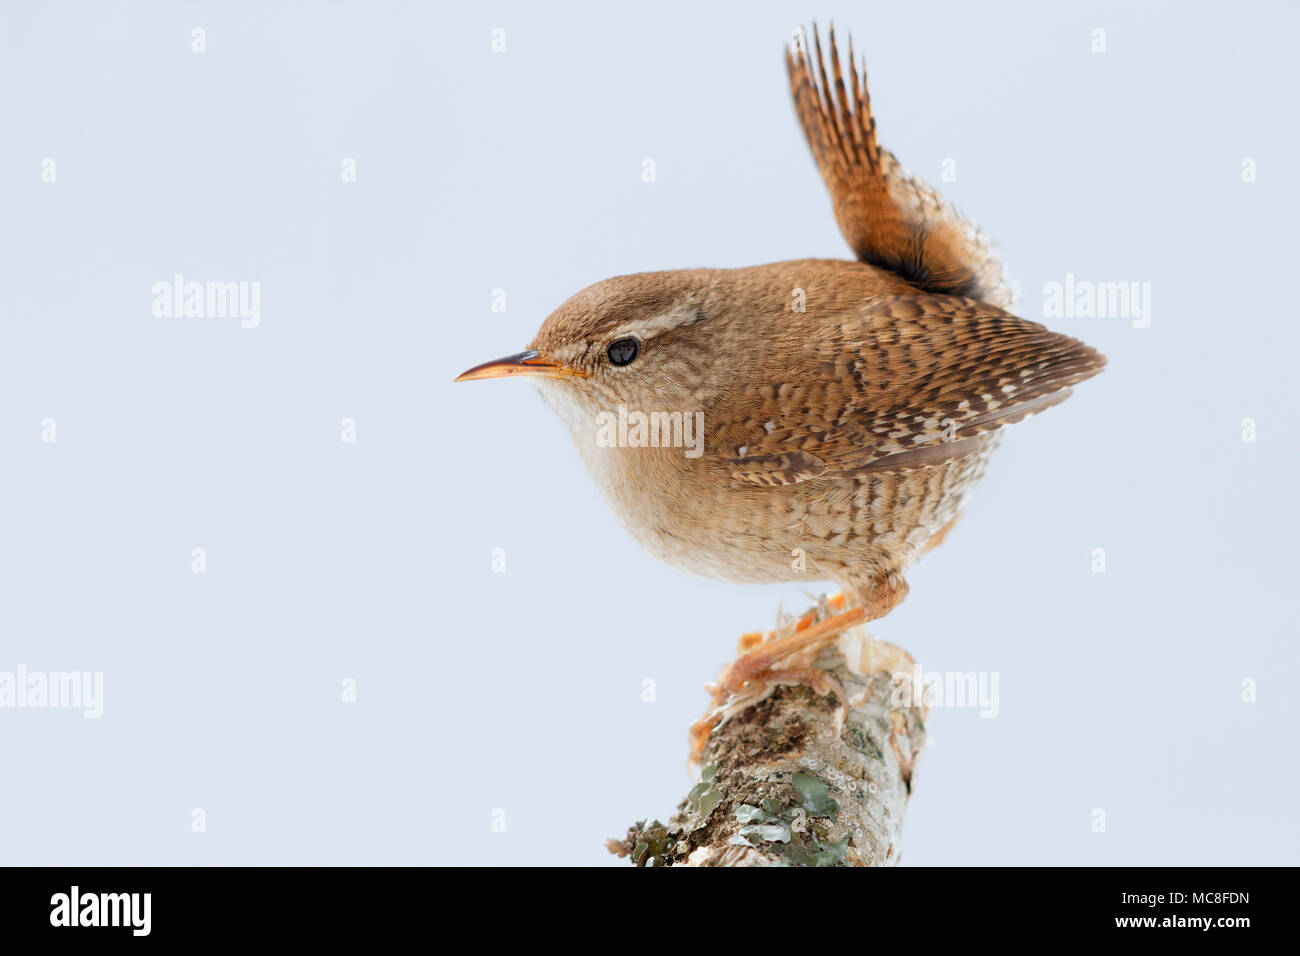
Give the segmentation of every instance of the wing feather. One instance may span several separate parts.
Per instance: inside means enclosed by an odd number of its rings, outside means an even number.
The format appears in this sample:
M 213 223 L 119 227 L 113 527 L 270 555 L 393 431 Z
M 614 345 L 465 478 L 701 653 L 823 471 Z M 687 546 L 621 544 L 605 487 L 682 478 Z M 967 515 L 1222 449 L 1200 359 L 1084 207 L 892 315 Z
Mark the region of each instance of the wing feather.
M 733 429 L 720 437 L 734 478 L 748 483 L 771 485 L 929 467 L 981 450 L 980 438 L 1065 400 L 1072 386 L 1100 372 L 1106 359 L 1084 343 L 970 298 L 928 295 L 886 297 L 855 316 L 843 317 L 803 343 L 801 352 L 786 359 L 788 380 L 751 383 L 736 400 L 743 405 L 720 416 Z

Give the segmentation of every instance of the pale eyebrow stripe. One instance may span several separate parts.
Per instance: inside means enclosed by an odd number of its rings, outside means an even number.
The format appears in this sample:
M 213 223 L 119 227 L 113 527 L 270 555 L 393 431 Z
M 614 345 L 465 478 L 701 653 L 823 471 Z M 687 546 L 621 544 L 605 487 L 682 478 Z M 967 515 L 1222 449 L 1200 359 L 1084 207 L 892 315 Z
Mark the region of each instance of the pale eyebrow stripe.
M 685 306 L 647 320 L 624 323 L 607 332 L 607 336 L 610 341 L 626 335 L 637 333 L 656 333 L 698 321 L 703 317 L 695 306 Z

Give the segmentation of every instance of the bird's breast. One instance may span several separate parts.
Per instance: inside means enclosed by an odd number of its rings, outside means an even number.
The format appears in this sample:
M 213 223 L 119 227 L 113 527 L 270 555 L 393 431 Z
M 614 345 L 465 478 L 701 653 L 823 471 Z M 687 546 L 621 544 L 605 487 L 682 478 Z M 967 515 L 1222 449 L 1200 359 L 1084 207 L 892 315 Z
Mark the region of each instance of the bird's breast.
M 760 582 L 842 579 L 857 570 L 901 569 L 916 559 L 936 532 L 957 515 L 982 475 L 996 440 L 976 452 L 939 465 L 900 473 L 879 473 L 850 478 L 817 479 L 779 486 L 755 486 L 734 481 L 724 460 L 706 454 L 692 459 L 682 447 L 641 447 L 597 442 L 587 429 L 574 429 L 573 438 L 600 491 L 632 537 L 661 560 L 700 575 L 734 581 Z

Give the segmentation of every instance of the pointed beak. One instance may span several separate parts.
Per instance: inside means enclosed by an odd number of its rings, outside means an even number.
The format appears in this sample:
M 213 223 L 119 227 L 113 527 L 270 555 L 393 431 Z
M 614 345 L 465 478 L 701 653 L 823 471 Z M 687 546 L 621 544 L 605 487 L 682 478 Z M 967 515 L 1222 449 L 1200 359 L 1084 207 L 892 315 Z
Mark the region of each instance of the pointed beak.
M 469 369 L 453 380 L 457 382 L 513 376 L 546 377 L 558 377 L 573 375 L 585 377 L 585 373 L 558 362 L 543 358 L 537 350 L 533 349 L 481 364 Z

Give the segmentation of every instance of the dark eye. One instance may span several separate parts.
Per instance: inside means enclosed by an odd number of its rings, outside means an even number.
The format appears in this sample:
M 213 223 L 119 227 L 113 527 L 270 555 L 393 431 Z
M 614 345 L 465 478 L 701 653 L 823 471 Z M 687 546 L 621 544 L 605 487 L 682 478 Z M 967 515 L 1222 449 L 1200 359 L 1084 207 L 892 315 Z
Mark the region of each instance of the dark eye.
M 636 359 L 639 353 L 639 342 L 634 338 L 622 338 L 611 343 L 606 350 L 612 364 L 616 366 L 626 366 Z

